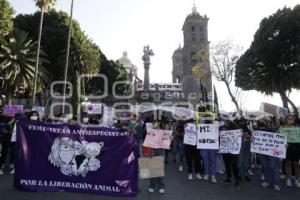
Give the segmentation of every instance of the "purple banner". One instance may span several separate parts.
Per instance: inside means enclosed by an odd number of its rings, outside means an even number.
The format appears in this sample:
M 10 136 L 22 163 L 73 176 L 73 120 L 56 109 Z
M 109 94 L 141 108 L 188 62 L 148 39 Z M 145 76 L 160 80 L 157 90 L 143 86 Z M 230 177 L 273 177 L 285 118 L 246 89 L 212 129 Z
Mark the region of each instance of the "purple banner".
M 17 125 L 17 147 L 16 170 L 14 181 L 14 185 L 17 189 L 40 192 L 52 192 L 62 190 L 70 192 L 83 192 L 114 196 L 136 196 L 137 192 L 138 174 L 138 166 L 135 135 L 118 129 L 99 127 L 101 128 L 81 127 L 78 125 L 58 124 L 54 124 L 25 120 L 27 121 L 20 121 Z

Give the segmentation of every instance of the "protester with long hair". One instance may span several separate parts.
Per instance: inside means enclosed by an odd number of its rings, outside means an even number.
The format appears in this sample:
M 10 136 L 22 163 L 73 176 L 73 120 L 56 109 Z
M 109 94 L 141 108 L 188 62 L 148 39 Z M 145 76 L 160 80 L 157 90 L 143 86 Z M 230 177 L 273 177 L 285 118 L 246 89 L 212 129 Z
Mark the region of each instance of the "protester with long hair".
M 241 130 L 242 128 L 243 133 L 242 138 L 242 144 L 240 153 L 238 159 L 239 173 L 239 177 L 241 181 L 243 179 L 249 182 L 250 180 L 249 175 L 248 177 L 248 172 L 250 168 L 250 162 L 251 158 L 250 147 L 251 133 L 247 126 L 247 123 L 245 119 L 243 118 L 241 118 L 241 119 L 237 121 L 237 125 L 238 125 Z
M 204 171 L 203 180 L 209 180 L 209 176 L 211 176 L 211 180 L 213 183 L 217 183 L 216 174 L 217 157 L 217 153 L 218 151 L 214 149 L 200 149 L 200 154 L 202 158 L 204 165 Z M 212 121 L 210 120 L 207 120 L 203 121 L 203 124 L 212 124 Z
M 285 162 L 284 168 L 285 166 L 286 180 L 286 186 L 291 187 L 292 187 L 292 169 L 294 169 L 295 179 L 295 183 L 296 187 L 300 188 L 300 171 L 299 167 L 300 151 L 300 144 L 298 143 L 288 143 L 287 148 L 287 152 Z M 294 116 L 290 115 L 291 116 L 287 116 L 285 122 L 285 126 L 283 127 L 295 127 L 295 120 Z
M 7 156 L 9 152 L 10 147 L 11 135 L 12 134 L 11 131 L 12 127 L 11 126 L 13 119 L 10 119 L 12 118 L 1 115 L 0 116 L 0 136 L 1 148 L 2 146 L 0 153 L 0 175 L 4 175 L 4 171 L 3 171 Z
M 225 154 L 222 154 L 225 167 L 226 175 L 225 185 L 226 184 L 228 184 L 232 182 L 232 171 L 233 173 L 234 178 L 235 182 L 234 185 L 237 189 L 238 188 L 240 187 L 239 180 L 238 160 L 238 155 L 227 153 L 223 153 Z M 224 125 L 219 128 L 220 131 L 235 130 L 239 128 L 237 127 L 232 121 L 226 120 L 225 119 Z
M 164 178 L 162 177 L 157 177 L 155 178 L 150 178 L 150 184 L 148 189 L 149 193 L 152 193 L 157 189 L 160 194 L 164 194 L 165 192 L 165 187 Z M 152 149 L 150 157 L 155 156 L 161 156 L 165 157 L 165 153 L 164 149 Z M 157 120 L 154 125 L 155 130 L 156 129 L 159 129 L 164 130 L 165 128 L 165 124 L 158 120 Z
M 200 162 L 199 151 L 196 144 L 194 145 L 184 144 L 185 158 L 187 166 L 188 174 L 188 179 L 191 180 L 193 179 L 193 171 L 195 174 L 196 179 L 202 179 L 202 177 L 200 173 Z M 189 120 L 185 127 L 191 126 L 195 126 L 194 122 L 193 120 Z
M 275 191 L 280 191 L 279 182 L 279 158 L 271 156 L 261 154 L 257 154 L 259 157 L 260 162 L 262 166 L 262 171 L 264 178 L 263 183 L 262 181 L 261 185 L 264 189 L 272 184 Z M 277 131 L 274 125 L 271 120 L 262 119 L 257 122 L 258 128 L 260 131 L 264 131 L 272 133 Z

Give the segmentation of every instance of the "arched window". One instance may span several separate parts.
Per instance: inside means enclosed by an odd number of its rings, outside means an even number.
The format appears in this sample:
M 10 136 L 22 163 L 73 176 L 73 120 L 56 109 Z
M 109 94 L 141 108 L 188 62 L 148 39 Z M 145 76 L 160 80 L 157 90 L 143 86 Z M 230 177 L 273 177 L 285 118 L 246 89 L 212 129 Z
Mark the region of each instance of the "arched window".
M 176 83 L 180 83 L 180 78 L 181 77 L 177 76 L 175 82 Z
M 191 61 L 192 65 L 195 65 L 196 63 L 196 58 L 195 53 L 193 50 L 191 53 Z

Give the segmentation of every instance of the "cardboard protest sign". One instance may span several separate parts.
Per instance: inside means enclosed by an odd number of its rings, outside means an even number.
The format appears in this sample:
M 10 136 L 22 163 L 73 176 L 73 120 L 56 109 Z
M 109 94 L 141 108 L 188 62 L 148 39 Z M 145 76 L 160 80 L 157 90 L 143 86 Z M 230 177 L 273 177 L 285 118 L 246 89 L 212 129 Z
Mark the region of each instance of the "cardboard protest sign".
M 170 149 L 171 139 L 172 134 L 172 130 L 151 129 L 147 129 L 147 133 L 143 146 L 152 148 L 157 149 Z
M 268 113 L 269 113 L 277 117 L 278 118 L 286 116 L 288 113 L 289 112 L 288 109 L 281 107 L 271 104 L 267 103 L 261 103 L 260 110 L 265 112 Z
M 219 149 L 219 133 L 218 128 L 216 125 L 208 124 L 200 124 L 199 126 L 198 124 L 197 137 L 197 148 L 200 149 Z
M 138 162 L 139 164 L 139 175 L 141 179 L 146 179 L 150 178 L 161 177 L 165 176 L 164 171 L 164 160 L 162 156 L 156 156 L 152 157 L 147 157 L 139 158 Z
M 185 126 L 184 133 L 184 144 L 191 145 L 196 145 L 197 141 L 197 129 L 196 125 L 192 124 L 193 123 L 189 123 Z
M 300 128 L 292 127 L 290 128 L 282 128 L 280 129 L 280 133 L 285 133 L 283 134 L 287 135 L 287 142 L 290 143 L 300 143 Z
M 3 110 L 3 114 L 6 116 L 13 116 L 18 113 L 22 113 L 23 111 L 23 105 L 5 105 Z
M 220 131 L 219 135 L 220 139 L 220 146 L 219 153 L 220 153 L 239 154 L 240 152 L 242 140 L 242 132 L 239 128 L 238 130 L 232 130 L 224 131 Z
M 275 157 L 284 158 L 286 157 L 286 152 L 287 136 L 284 134 L 280 133 L 276 133 L 260 131 L 255 131 L 252 135 L 251 152 L 267 155 Z

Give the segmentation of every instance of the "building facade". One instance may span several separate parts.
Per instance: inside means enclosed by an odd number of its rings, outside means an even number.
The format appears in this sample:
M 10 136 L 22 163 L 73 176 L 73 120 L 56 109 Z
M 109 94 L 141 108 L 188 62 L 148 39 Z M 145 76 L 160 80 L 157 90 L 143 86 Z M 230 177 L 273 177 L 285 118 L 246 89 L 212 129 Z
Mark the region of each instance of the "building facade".
M 211 99 L 206 97 L 211 96 L 212 88 L 212 81 L 211 74 L 209 70 L 209 66 L 205 66 L 206 69 L 202 69 L 209 71 L 208 75 L 204 77 L 198 77 L 194 75 L 193 71 L 193 67 L 197 65 L 202 60 L 198 58 L 201 51 L 202 52 L 206 52 L 206 54 L 209 58 L 208 24 L 208 19 L 206 15 L 200 15 L 194 4 L 192 11 L 192 13 L 188 15 L 184 22 L 182 30 L 183 32 L 183 47 L 179 46 L 174 52 L 172 57 L 173 63 L 172 77 L 173 83 L 182 83 L 183 87 L 183 91 L 188 101 L 193 104 L 198 104 L 202 100 L 203 102 Z M 202 83 L 203 87 L 200 87 Z

